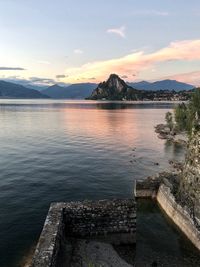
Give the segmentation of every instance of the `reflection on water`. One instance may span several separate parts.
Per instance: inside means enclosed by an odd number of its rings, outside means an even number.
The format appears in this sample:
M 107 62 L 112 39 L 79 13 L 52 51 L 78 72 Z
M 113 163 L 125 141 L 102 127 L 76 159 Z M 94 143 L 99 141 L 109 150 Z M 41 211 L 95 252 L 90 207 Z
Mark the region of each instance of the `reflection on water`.
M 166 141 L 164 145 L 165 151 L 166 153 L 170 153 L 175 155 L 176 156 L 183 154 L 183 146 L 181 144 L 177 143 L 173 143 L 170 141 Z
M 117 198 L 123 198 L 132 197 L 134 179 L 148 176 L 169 167 L 168 159 L 183 159 L 183 148 L 178 149 L 157 138 L 154 132 L 154 125 L 163 122 L 164 114 L 173 106 L 166 103 L 138 103 L 130 102 L 116 103 L 84 101 L 36 100 L 0 100 L 0 212 L 1 216 L 0 223 L 0 267 L 14 267 L 36 242 L 40 232 L 50 203 L 54 201 L 64 201 L 90 199 Z M 155 162 L 160 164 L 155 166 Z M 170 246 L 174 246 L 172 241 Z
M 58 107 L 60 109 L 64 108 L 71 109 L 109 109 L 107 110 L 116 109 L 136 109 L 140 108 L 155 109 L 163 109 L 172 108 L 172 106 L 176 106 L 175 105 L 180 102 L 167 102 L 169 101 L 164 102 L 146 101 L 98 101 L 83 100 L 85 101 L 79 100 L 66 100 L 68 101 L 62 100 L 50 100 L 45 99 L 31 100 L 1 99 L 0 107 L 1 109 L 6 108 L 7 110 L 10 106 L 11 109 L 16 106 L 17 108 L 22 107 L 26 109 L 37 107 L 38 108 L 45 109 L 50 108 L 54 108 L 54 109 Z
M 137 227 L 137 238 L 136 261 L 136 267 L 145 266 L 152 266 L 151 263 L 157 263 L 157 266 L 172 267 L 170 266 L 191 267 L 195 267 L 200 266 L 200 257 L 199 253 L 195 247 L 184 237 L 174 225 L 170 219 L 162 212 L 160 210 L 155 202 L 148 200 L 138 200 Z

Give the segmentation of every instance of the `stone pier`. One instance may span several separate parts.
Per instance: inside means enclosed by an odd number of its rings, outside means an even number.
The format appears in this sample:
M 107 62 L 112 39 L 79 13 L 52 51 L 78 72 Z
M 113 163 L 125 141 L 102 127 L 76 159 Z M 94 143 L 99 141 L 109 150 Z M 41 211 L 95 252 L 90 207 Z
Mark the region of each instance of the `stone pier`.
M 77 238 L 93 240 L 100 240 L 112 244 L 134 244 L 136 241 L 136 204 L 134 199 L 116 199 L 114 200 L 86 201 L 82 202 L 56 203 L 51 204 L 44 226 L 35 251 L 35 254 L 32 261 L 31 267 L 55 267 L 57 263 L 59 253 L 61 245 L 63 239 L 72 238 Z

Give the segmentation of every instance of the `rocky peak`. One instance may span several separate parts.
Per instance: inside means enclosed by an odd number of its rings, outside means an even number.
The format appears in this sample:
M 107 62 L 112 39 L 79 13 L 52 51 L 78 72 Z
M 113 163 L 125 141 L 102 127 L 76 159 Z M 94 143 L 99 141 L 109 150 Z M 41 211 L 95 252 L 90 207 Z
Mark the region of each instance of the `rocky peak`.
M 120 100 L 127 99 L 127 97 L 133 99 L 134 96 L 129 96 L 132 91 L 133 94 L 133 88 L 126 84 L 119 76 L 115 74 L 111 74 L 107 80 L 99 84 L 97 88 L 93 91 L 91 96 L 90 99 L 101 99 L 116 100 Z
M 115 74 L 111 74 L 106 82 L 103 83 L 103 85 L 109 88 L 111 88 L 118 92 L 120 92 L 124 89 L 128 87 L 128 86 L 122 79 L 121 80 L 119 76 Z

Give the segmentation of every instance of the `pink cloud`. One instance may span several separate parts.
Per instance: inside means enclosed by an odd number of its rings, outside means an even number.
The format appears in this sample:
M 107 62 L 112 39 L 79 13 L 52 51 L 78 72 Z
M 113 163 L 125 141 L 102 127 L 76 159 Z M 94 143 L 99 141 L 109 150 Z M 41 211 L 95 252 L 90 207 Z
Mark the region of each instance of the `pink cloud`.
M 151 71 L 153 66 L 157 63 L 171 61 L 178 61 L 182 60 L 185 61 L 200 60 L 200 40 L 187 40 L 185 41 L 178 41 L 170 43 L 167 47 L 163 48 L 151 53 L 145 53 L 142 51 L 132 53 L 127 55 L 123 57 L 102 61 L 97 61 L 88 63 L 83 65 L 79 67 L 69 68 L 65 71 L 68 76 L 65 82 L 73 82 L 84 77 L 84 80 L 89 80 L 90 77 L 96 77 L 96 81 L 101 81 L 107 78 L 110 73 L 116 73 L 120 75 L 126 75 L 131 81 L 134 73 L 140 74 L 141 71 L 146 70 Z

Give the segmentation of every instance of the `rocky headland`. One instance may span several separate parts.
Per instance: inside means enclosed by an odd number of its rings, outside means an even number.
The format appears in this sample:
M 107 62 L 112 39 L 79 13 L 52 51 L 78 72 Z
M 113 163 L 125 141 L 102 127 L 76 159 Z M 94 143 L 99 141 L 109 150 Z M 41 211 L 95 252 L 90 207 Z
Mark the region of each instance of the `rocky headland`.
M 127 100 L 127 101 L 131 100 L 135 101 L 139 100 L 150 101 L 161 101 L 186 100 L 188 99 L 190 94 L 191 94 L 191 91 L 181 91 L 177 92 L 172 90 L 154 90 L 156 91 L 150 90 L 139 89 L 133 88 L 134 84 L 128 83 L 127 83 L 116 74 L 111 74 L 107 80 L 103 82 L 99 83 L 99 84 L 96 89 L 94 89 L 91 95 L 86 99 L 97 100 L 116 100 L 123 101 Z
M 98 86 L 92 93 L 90 97 L 90 99 L 94 99 L 93 100 L 97 99 L 116 100 L 128 100 L 132 99 L 133 100 L 137 100 L 140 96 L 140 90 L 133 89 L 132 87 L 126 84 L 124 80 L 120 79 L 120 77 L 119 76 L 115 74 L 111 74 L 108 79 L 108 80 L 101 83 Z

